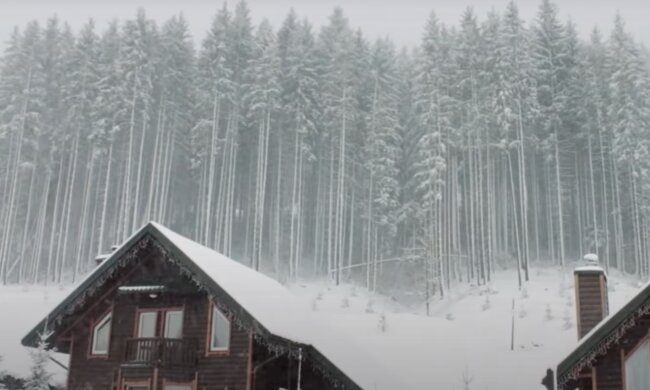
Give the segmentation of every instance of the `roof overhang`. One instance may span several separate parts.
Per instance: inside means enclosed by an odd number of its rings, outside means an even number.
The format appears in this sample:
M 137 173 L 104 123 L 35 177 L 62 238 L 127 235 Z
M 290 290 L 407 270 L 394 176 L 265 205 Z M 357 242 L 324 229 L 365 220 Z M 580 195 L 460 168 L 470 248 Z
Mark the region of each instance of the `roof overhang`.
M 152 245 L 157 248 L 165 259 L 179 266 L 183 275 L 187 275 L 200 289 L 217 298 L 219 308 L 233 314 L 236 325 L 251 332 L 257 340 L 263 340 L 266 345 L 277 353 L 286 353 L 296 359 L 299 355 L 313 359 L 316 368 L 345 389 L 361 390 L 360 386 L 311 345 L 295 341 L 273 334 L 247 311 L 229 294 L 198 266 L 163 233 L 151 221 L 135 233 L 107 258 L 103 261 L 60 303 L 21 340 L 22 346 L 37 347 L 41 333 L 50 332 L 48 340 L 51 346 L 57 335 L 57 327 L 65 316 L 74 312 L 86 298 L 91 297 L 94 291 L 110 278 L 116 270 L 127 265 L 140 255 L 140 251 Z M 131 286 L 138 288 L 150 288 L 153 286 Z
M 616 312 L 604 319 L 581 340 L 578 345 L 557 367 L 558 390 L 562 390 L 567 383 L 577 380 L 583 370 L 592 368 L 598 358 L 603 356 L 616 345 L 618 345 L 620 341 L 637 323 L 639 319 L 650 314 L 650 284 L 648 282 L 636 296 Z

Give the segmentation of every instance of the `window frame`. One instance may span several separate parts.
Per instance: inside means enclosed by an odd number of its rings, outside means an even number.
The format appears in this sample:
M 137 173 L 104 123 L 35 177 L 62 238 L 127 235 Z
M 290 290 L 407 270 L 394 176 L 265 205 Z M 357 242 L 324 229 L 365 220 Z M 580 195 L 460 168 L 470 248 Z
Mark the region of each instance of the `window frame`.
M 647 335 L 641 338 L 636 344 L 636 345 L 627 352 L 621 349 L 621 367 L 623 390 L 627 390 L 626 375 L 626 364 L 629 358 L 637 352 L 644 347 L 650 349 L 650 329 Z M 650 358 L 648 361 L 648 368 L 650 371 Z
M 148 380 L 140 380 L 134 381 L 128 380 L 123 382 L 122 389 L 125 390 L 130 390 L 130 388 L 137 387 L 144 387 L 148 390 L 151 389 L 151 379 L 146 379 Z
M 170 381 L 166 379 L 163 379 L 162 388 L 164 390 L 166 390 L 167 386 L 186 386 L 190 388 L 188 389 L 195 390 L 195 385 L 194 381 L 188 382 Z
M 158 333 L 159 327 L 159 320 L 160 322 L 159 313 L 157 310 L 150 310 L 144 309 L 146 310 L 138 310 L 136 318 L 137 318 L 136 322 L 135 335 L 136 338 L 156 338 Z M 141 335 L 142 325 L 142 315 L 155 315 L 154 328 L 154 335 L 147 337 Z
M 185 319 L 185 305 L 180 306 L 152 307 L 138 307 L 136 310 L 136 317 L 134 322 L 133 337 L 136 338 L 159 338 L 166 339 L 165 335 L 166 331 L 166 325 L 167 312 L 181 312 L 181 337 L 175 340 L 183 339 L 185 335 L 184 333 L 185 329 L 184 325 Z M 144 337 L 140 336 L 140 316 L 144 313 L 156 313 L 156 318 L 155 325 L 156 327 L 154 337 Z
M 110 352 L 111 337 L 112 327 L 112 309 L 99 317 L 97 321 L 93 322 L 90 341 L 89 356 L 97 358 L 107 358 Z M 97 340 L 97 335 L 98 331 L 101 327 L 106 325 L 110 328 L 108 330 L 106 350 L 97 350 L 96 346 Z
M 232 342 L 232 321 L 230 316 L 223 313 L 214 302 L 210 301 L 209 306 L 209 318 L 207 331 L 206 346 L 206 355 L 211 356 L 227 355 L 230 353 L 230 349 Z M 228 323 L 228 341 L 227 346 L 214 348 L 213 345 L 213 330 L 215 315 L 218 315 Z
M 184 324 L 184 310 L 181 308 L 175 308 L 173 309 L 167 309 L 163 311 L 164 315 L 162 330 L 162 337 L 166 339 L 172 339 L 177 340 L 183 338 Z M 171 313 L 180 313 L 180 328 L 181 332 L 180 337 L 167 337 L 169 314 Z

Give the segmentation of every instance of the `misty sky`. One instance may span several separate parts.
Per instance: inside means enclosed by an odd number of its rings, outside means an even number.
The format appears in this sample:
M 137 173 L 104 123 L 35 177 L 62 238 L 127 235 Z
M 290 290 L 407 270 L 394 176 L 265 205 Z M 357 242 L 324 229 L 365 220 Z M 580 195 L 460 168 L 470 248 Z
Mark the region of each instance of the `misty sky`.
M 447 24 L 457 24 L 464 9 L 471 5 L 481 18 L 491 9 L 504 10 L 509 0 L 248 0 L 254 22 L 258 22 L 263 18 L 268 18 L 277 29 L 292 6 L 300 16 L 307 18 L 318 27 L 325 23 L 333 8 L 339 5 L 343 8 L 353 27 L 361 28 L 369 39 L 387 35 L 400 45 L 418 44 L 426 18 L 431 10 L 435 10 L 439 18 Z M 55 14 L 69 22 L 75 31 L 91 16 L 96 21 L 100 30 L 113 18 L 125 19 L 134 16 L 138 7 L 145 8 L 149 17 L 162 21 L 181 11 L 189 21 L 195 40 L 200 41 L 221 4 L 222 0 L 71 0 L 0 0 L 0 47 L 4 45 L 14 25 L 22 26 L 31 19 L 44 20 Z M 615 14 L 618 10 L 626 21 L 627 30 L 638 40 L 650 46 L 650 0 L 556 0 L 563 20 L 571 16 L 583 37 L 587 37 L 594 26 L 599 26 L 605 33 L 609 32 Z M 518 0 L 518 4 L 523 17 L 528 21 L 534 18 L 540 0 Z M 227 3 L 233 8 L 237 0 L 231 0 Z

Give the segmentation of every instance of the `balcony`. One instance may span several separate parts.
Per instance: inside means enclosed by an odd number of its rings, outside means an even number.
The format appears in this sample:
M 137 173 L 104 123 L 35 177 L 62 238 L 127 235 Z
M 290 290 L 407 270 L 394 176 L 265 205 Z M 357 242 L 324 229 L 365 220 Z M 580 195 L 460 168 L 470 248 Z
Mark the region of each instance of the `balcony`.
M 159 367 L 182 366 L 191 366 L 196 364 L 197 358 L 196 354 L 197 346 L 195 340 L 162 338 L 133 338 L 127 339 L 126 346 L 126 354 L 123 366 L 140 366 Z

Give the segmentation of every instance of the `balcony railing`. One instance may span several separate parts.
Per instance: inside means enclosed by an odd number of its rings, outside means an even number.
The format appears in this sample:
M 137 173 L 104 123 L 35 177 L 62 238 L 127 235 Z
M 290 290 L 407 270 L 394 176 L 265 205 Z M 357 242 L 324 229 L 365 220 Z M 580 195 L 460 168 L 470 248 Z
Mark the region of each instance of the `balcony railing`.
M 196 344 L 193 340 L 181 339 L 159 338 L 133 338 L 127 340 L 126 349 L 125 364 L 132 365 L 163 366 L 190 365 L 196 364 Z

